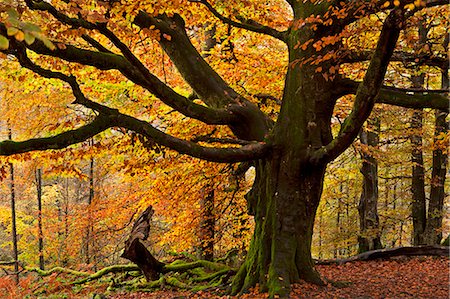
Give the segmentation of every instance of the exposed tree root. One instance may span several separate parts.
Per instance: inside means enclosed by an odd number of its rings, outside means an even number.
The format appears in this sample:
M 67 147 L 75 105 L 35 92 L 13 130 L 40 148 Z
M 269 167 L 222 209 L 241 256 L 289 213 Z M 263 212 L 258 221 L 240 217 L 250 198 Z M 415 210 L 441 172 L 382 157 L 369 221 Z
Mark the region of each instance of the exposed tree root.
M 83 279 L 73 282 L 73 284 L 81 284 L 94 280 L 98 279 L 110 273 L 118 273 L 122 272 L 135 271 L 139 270 L 139 266 L 131 264 L 126 264 L 128 265 L 115 265 L 107 267 L 104 268 L 94 273 Z
M 74 270 L 66 268 L 60 267 L 55 267 L 49 270 L 42 270 L 38 268 L 29 268 L 25 267 L 26 270 L 30 272 L 35 272 L 40 276 L 48 276 L 54 273 L 61 273 L 68 274 L 76 276 L 90 276 L 91 274 L 84 272 Z

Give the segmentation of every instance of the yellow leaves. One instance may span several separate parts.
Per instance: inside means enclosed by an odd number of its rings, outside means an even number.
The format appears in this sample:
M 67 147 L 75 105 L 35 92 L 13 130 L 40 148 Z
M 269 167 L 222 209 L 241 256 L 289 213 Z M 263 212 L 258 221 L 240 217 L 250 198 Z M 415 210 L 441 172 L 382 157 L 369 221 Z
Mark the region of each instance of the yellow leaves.
M 166 40 L 171 41 L 172 37 L 170 35 L 163 33 L 163 36 Z
M 11 26 L 12 27 L 8 27 L 7 30 L 7 35 L 9 36 L 13 36 L 19 32 L 20 30 L 18 28 Z

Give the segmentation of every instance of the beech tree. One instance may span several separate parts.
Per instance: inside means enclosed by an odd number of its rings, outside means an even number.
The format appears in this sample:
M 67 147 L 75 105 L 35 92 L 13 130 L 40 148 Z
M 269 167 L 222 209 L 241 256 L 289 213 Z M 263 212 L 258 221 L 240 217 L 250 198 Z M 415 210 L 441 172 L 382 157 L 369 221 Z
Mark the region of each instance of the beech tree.
M 318 284 L 325 284 L 315 268 L 311 257 L 311 241 L 315 216 L 321 196 L 325 171 L 328 163 L 338 157 L 353 142 L 376 102 L 412 108 L 429 108 L 448 109 L 448 98 L 443 90 L 402 89 L 382 83 L 390 62 L 399 61 L 448 68 L 448 59 L 441 49 L 433 46 L 417 55 L 399 43 L 402 30 L 415 25 L 421 14 L 446 15 L 441 6 L 448 3 L 440 0 L 414 1 L 293 1 L 219 1 L 197 0 L 153 1 L 90 1 L 78 0 L 50 1 L 35 0 L 13 1 L 3 3 L 0 27 L 0 49 L 13 61 L 43 77 L 62 81 L 71 88 L 75 99 L 72 105 L 80 105 L 95 112 L 95 117 L 71 130 L 21 141 L 0 141 L 0 155 L 11 155 L 37 150 L 60 149 L 86 140 L 106 130 L 119 128 L 132 131 L 148 141 L 197 158 L 220 163 L 248 162 L 256 167 L 256 178 L 252 189 L 247 195 L 248 213 L 254 216 L 255 228 L 247 257 L 233 280 L 231 293 L 238 294 L 257 284 L 271 295 L 288 296 L 291 283 L 301 279 Z M 119 71 L 123 79 L 130 81 L 186 117 L 213 126 L 227 126 L 232 133 L 230 137 L 188 140 L 171 134 L 154 122 L 128 113 L 119 103 L 90 97 L 90 90 L 84 87 L 89 76 L 80 75 L 81 71 L 94 67 L 101 73 Z M 245 48 L 245 40 L 256 36 L 261 43 L 250 50 L 265 53 L 283 51 L 286 58 L 280 111 L 273 115 L 265 114 L 258 104 L 273 97 L 262 83 L 257 94 L 246 92 L 247 82 L 258 81 L 256 68 L 239 84 L 231 84 L 232 80 L 222 76 L 221 65 L 236 59 L 231 38 L 217 36 L 230 55 L 216 59 L 203 55 L 197 39 L 205 31 L 212 29 L 207 24 L 216 24 L 234 35 L 234 42 Z M 153 71 L 156 57 L 148 57 L 151 40 L 157 41 L 191 90 L 191 95 L 184 94 Z M 338 133 L 333 134 L 331 127 L 334 108 L 340 97 L 354 95 L 352 109 L 343 122 Z M 344 65 L 367 63 L 361 81 L 352 80 L 342 71 Z M 365 44 L 369 49 L 360 52 L 351 39 L 364 38 L 367 27 L 376 28 L 379 33 L 370 37 L 375 41 Z M 132 105 L 147 105 L 137 99 Z

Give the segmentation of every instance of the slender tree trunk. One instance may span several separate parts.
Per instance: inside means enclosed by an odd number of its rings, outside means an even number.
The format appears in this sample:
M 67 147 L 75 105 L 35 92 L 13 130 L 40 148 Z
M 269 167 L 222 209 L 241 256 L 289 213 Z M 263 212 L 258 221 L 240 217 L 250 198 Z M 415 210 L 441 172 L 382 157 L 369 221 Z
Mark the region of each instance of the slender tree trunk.
M 414 130 L 414 135 L 411 136 L 412 152 L 411 157 L 413 165 L 412 168 L 412 183 L 411 187 L 412 195 L 412 207 L 413 229 L 413 244 L 418 245 L 423 244 L 423 235 L 426 223 L 426 208 L 425 185 L 423 160 L 422 147 L 422 132 L 423 110 L 415 110 L 411 120 L 411 126 Z
M 95 158 L 91 157 L 89 167 L 89 186 L 88 207 L 88 215 L 86 231 L 86 237 L 84 252 L 85 250 L 85 260 L 86 264 L 89 264 L 91 260 L 90 257 L 91 253 L 90 252 L 90 245 L 92 237 L 93 230 L 92 215 L 91 207 L 94 197 L 94 159 Z
M 426 224 L 426 206 L 425 183 L 425 177 L 424 172 L 422 131 L 423 123 L 423 110 L 415 110 L 411 119 L 411 126 L 414 131 L 411 137 L 412 151 L 412 188 L 411 186 L 412 194 L 412 207 L 413 229 L 413 244 L 418 245 L 423 244 L 423 235 Z M 427 34 L 427 30 L 422 22 L 419 25 L 419 44 L 418 42 L 419 49 L 426 42 Z M 411 80 L 414 88 L 422 88 L 424 84 L 424 74 L 418 74 L 420 75 L 413 76 Z
M 43 245 L 43 237 L 42 216 L 42 177 L 41 170 L 40 168 L 36 170 L 36 181 L 37 193 L 38 215 L 38 241 L 39 263 L 39 268 L 44 271 L 45 264 L 44 260 Z
M 442 223 L 444 212 L 444 204 L 445 192 L 444 188 L 448 158 L 446 151 L 448 144 L 439 144 L 440 135 L 448 133 L 449 125 L 445 120 L 448 115 L 448 111 L 436 110 L 435 113 L 435 123 L 434 140 L 433 155 L 432 170 L 431 187 L 427 221 L 424 236 L 424 243 L 430 245 L 439 244 L 442 238 Z M 442 72 L 442 89 L 449 89 L 449 82 L 448 69 Z M 444 47 L 448 49 L 448 35 Z
M 16 219 L 16 205 L 15 190 L 14 167 L 13 163 L 9 163 L 10 169 L 10 185 L 11 207 L 11 216 L 12 232 L 11 230 L 12 238 L 13 251 L 14 265 L 14 270 L 15 274 L 14 275 L 16 284 L 20 283 L 19 282 L 19 275 L 18 252 L 17 238 Z M 12 132 L 9 128 L 8 137 L 10 141 L 12 138 Z
M 361 172 L 363 175 L 363 185 L 358 208 L 360 224 L 360 234 L 358 237 L 358 252 L 360 253 L 371 250 L 381 249 L 382 247 L 380 236 L 378 209 L 378 160 L 370 153 L 368 149 L 363 148 L 361 153 L 363 161 L 362 163 Z M 361 144 L 366 147 L 374 147 L 378 146 L 379 140 L 380 122 L 379 118 L 368 119 L 368 128 L 361 131 L 360 136 Z
M 214 249 L 215 227 L 214 202 L 214 189 L 211 188 L 211 186 L 206 186 L 203 193 L 204 193 L 200 201 L 201 216 L 199 233 L 200 253 L 201 258 L 207 260 L 212 261 L 214 256 Z

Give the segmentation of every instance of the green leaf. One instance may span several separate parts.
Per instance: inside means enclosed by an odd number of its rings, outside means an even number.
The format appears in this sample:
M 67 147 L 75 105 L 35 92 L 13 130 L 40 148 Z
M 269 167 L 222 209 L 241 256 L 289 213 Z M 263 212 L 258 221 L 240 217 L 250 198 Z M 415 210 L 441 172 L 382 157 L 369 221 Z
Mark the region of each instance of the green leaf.
M 10 18 L 18 20 L 19 18 L 20 17 L 18 12 L 14 9 L 11 8 L 7 10 L 7 12 Z
M 0 35 L 0 50 L 4 50 L 8 49 L 9 45 L 9 40 L 7 38 L 2 35 Z
M 31 45 L 35 40 L 35 36 L 30 33 L 26 32 L 25 33 L 25 38 L 24 38 L 26 43 L 29 45 Z
M 56 48 L 54 44 L 46 37 L 45 36 L 42 36 L 38 38 L 43 42 L 45 46 L 51 50 L 54 50 Z
M 9 36 L 13 36 L 18 33 L 19 29 L 15 27 L 8 27 L 7 30 L 7 35 Z
M 26 31 L 32 32 L 36 32 L 40 33 L 41 32 L 41 28 L 38 26 L 32 23 L 28 23 L 28 22 L 24 24 L 23 29 Z

